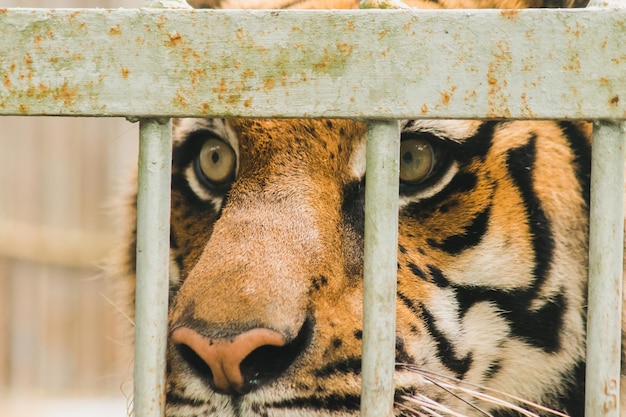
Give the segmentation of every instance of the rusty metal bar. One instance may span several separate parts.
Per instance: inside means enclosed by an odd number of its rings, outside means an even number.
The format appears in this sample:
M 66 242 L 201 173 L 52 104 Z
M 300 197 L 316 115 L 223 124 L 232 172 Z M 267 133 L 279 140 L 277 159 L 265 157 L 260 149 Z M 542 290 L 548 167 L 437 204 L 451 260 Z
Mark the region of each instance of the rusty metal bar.
M 165 408 L 165 355 L 167 332 L 168 286 L 169 280 L 169 238 L 171 163 L 171 124 L 169 120 L 144 119 L 140 121 L 140 140 L 137 213 L 136 281 L 135 324 L 134 391 L 134 417 L 163 417 Z
M 395 333 L 398 215 L 400 127 L 398 121 L 373 121 L 368 123 L 366 161 L 364 262 L 363 343 L 361 412 L 362 417 L 390 417 L 394 415 L 393 408 L 394 391 L 393 376 L 395 364 Z
M 585 415 L 596 417 L 620 417 L 620 369 L 622 298 L 623 244 L 624 234 L 624 172 L 626 129 L 626 123 L 596 122 L 594 128 L 592 155 L 592 166 L 590 214 L 589 263 L 589 290 L 587 334 L 587 358 Z
M 167 10 L 148 8 L 140 9 L 92 10 L 0 9 L 3 38 L 0 42 L 0 113 L 16 115 L 147 116 L 336 117 L 371 119 L 426 118 L 516 118 L 620 119 L 626 117 L 626 99 L 616 92 L 626 91 L 626 9 L 530 10 L 425 10 L 277 11 Z

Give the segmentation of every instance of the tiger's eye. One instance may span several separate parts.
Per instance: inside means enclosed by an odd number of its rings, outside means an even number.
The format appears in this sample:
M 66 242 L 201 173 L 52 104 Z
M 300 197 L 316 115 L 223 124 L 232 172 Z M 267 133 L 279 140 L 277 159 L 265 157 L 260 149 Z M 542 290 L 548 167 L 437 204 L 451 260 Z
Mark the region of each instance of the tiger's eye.
M 217 139 L 209 139 L 204 144 L 198 156 L 198 165 L 204 176 L 206 181 L 218 186 L 231 181 L 234 175 L 236 164 L 236 157 L 232 148 L 225 143 Z
M 400 180 L 405 183 L 416 184 L 423 182 L 432 175 L 437 162 L 435 153 L 433 147 L 428 141 L 421 139 L 408 139 L 401 142 L 400 157 Z

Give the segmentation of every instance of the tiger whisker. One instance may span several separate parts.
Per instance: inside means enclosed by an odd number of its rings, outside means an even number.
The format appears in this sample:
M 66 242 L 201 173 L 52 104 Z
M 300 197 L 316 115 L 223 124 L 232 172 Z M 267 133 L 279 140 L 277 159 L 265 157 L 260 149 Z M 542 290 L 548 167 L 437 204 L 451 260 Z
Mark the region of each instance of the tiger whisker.
M 409 401 L 418 405 L 425 411 L 434 416 L 444 416 L 439 413 L 446 413 L 444 414 L 456 417 L 466 417 L 465 415 L 458 413 L 422 394 L 418 394 L 420 395 L 408 396 L 409 395 L 402 396 L 402 399 Z
M 426 401 L 417 397 L 413 397 L 404 395 L 399 397 L 409 402 L 412 405 L 410 406 L 405 403 L 396 403 L 397 406 L 412 413 L 411 415 L 422 416 L 428 416 L 439 415 L 435 411 L 429 408 L 428 406 L 432 405 L 432 400 Z
M 492 415 L 469 401 L 463 398 L 459 395 L 455 393 L 447 387 L 444 386 L 430 377 L 425 377 L 427 376 L 422 375 L 427 381 L 435 385 L 445 391 L 459 400 L 464 403 L 478 411 L 486 416 L 492 417 Z
M 418 409 L 407 405 L 408 404 L 396 402 L 394 405 L 398 408 L 404 410 L 405 410 L 410 413 L 410 417 L 427 417 L 427 415 L 422 412 Z M 406 414 L 402 413 L 399 415 L 403 416 Z
M 127 314 L 125 312 L 120 306 L 111 300 L 101 292 L 99 292 L 99 295 L 112 306 L 134 327 L 135 327 L 135 323 L 133 319 Z
M 514 410 L 526 416 L 531 417 L 540 417 L 535 413 L 508 401 L 474 390 L 462 387 L 455 387 L 465 393 L 471 395 L 475 398 L 498 405 L 503 406 L 509 409 Z M 454 387 L 453 385 L 450 387 Z
M 568 415 L 558 411 L 524 399 L 509 393 L 499 390 L 474 384 L 470 382 L 460 380 L 457 378 L 418 368 L 417 366 L 410 364 L 397 364 L 399 367 L 419 373 L 425 378 L 435 385 L 443 389 L 444 383 L 448 388 L 462 391 L 476 398 L 512 409 L 518 411 L 527 416 L 532 417 L 538 417 L 537 414 L 503 399 L 485 393 L 488 392 L 512 399 L 512 400 L 533 408 L 537 410 L 544 411 L 559 417 L 569 417 Z M 436 383 L 432 378 L 438 379 L 440 383 Z M 464 385 L 475 389 L 466 388 L 462 386 Z M 451 381 L 447 383 L 442 380 Z M 427 374 L 431 378 L 426 378 Z

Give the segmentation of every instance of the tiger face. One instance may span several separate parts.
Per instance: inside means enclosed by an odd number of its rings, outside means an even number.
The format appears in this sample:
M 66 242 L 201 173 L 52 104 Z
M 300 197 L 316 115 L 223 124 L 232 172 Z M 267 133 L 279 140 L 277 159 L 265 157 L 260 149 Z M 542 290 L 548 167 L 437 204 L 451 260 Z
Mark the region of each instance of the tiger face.
M 360 388 L 365 160 L 365 125 L 348 120 L 258 120 L 182 119 L 175 124 L 172 174 L 170 334 L 167 357 L 167 416 L 358 416 Z M 583 403 L 587 226 L 590 159 L 589 127 L 582 123 L 501 121 L 402 121 L 400 161 L 398 271 L 395 391 L 396 415 L 424 415 L 424 407 L 441 413 L 446 408 L 462 415 L 517 415 L 512 404 L 536 411 L 514 399 L 520 398 L 573 415 L 583 415 Z M 508 407 L 486 397 L 503 398 Z
M 167 417 L 204 416 L 243 417 L 262 416 L 358 416 L 361 378 L 365 156 L 365 124 L 351 120 L 181 119 L 174 123 L 172 189 L 169 336 L 167 355 Z M 396 325 L 395 414 L 399 416 L 439 415 L 496 416 L 522 416 L 521 407 L 546 416 L 549 408 L 575 416 L 583 416 L 585 362 L 584 357 L 590 155 L 590 126 L 584 123 L 545 121 L 498 121 L 404 120 L 401 127 Z M 423 7 L 468 6 L 456 0 L 442 0 Z M 518 2 L 497 1 L 477 6 L 519 7 Z M 134 238 L 130 241 L 129 271 L 133 269 Z

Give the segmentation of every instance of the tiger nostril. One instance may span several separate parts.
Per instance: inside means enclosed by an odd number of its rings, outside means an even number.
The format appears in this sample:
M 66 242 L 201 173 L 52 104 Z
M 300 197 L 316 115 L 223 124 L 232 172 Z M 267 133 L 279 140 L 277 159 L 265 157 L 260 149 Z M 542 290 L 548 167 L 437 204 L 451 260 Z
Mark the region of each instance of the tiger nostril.
M 306 346 L 310 337 L 310 325 L 305 324 L 296 338 L 289 343 L 280 333 L 264 328 L 256 328 L 227 339 L 212 339 L 204 336 L 194 330 L 184 327 L 179 327 L 172 332 L 171 338 L 180 356 L 198 375 L 208 379 L 210 385 L 218 392 L 244 394 L 255 388 L 280 376 L 303 350 Z
M 179 355 L 183 360 L 194 372 L 196 374 L 202 378 L 207 380 L 212 386 L 213 382 L 213 375 L 210 366 L 190 347 L 185 344 L 177 344 L 176 349 Z
M 253 351 L 241 362 L 240 369 L 242 374 L 250 389 L 254 389 L 264 383 L 275 379 L 285 372 L 296 359 L 306 348 L 310 340 L 312 330 L 310 322 L 307 320 L 300 330 L 298 336 L 290 342 L 282 346 L 272 346 L 268 345 L 260 347 Z

